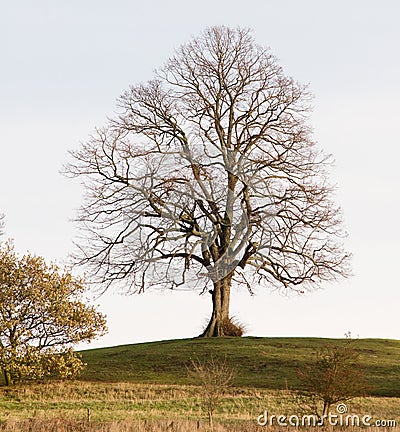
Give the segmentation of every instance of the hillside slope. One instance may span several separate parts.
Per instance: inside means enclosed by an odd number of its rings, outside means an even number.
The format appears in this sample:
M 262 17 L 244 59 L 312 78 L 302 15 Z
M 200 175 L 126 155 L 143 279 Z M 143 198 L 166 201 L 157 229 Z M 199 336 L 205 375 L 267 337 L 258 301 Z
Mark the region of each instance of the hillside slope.
M 235 385 L 242 386 L 277 389 L 299 389 L 299 383 L 296 370 L 314 359 L 313 353 L 327 343 L 344 344 L 347 340 L 339 339 L 299 338 L 267 338 L 245 337 L 243 338 L 194 339 L 171 340 L 88 350 L 80 352 L 88 366 L 81 378 L 86 381 L 127 382 L 167 384 L 189 384 L 193 382 L 186 371 L 191 359 L 202 359 L 212 355 L 216 358 L 226 358 L 237 371 Z M 360 365 L 364 370 L 371 388 L 371 395 L 400 397 L 400 340 L 362 339 L 354 341 L 354 347 L 360 354 Z

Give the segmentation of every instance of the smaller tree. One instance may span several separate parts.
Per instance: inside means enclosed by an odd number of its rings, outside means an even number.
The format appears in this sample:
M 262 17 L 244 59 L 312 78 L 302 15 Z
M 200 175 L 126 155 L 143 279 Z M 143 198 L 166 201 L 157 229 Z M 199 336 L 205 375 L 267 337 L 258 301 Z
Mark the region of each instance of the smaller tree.
M 206 410 L 211 430 L 213 430 L 213 415 L 220 402 L 222 397 L 231 384 L 235 374 L 234 370 L 228 363 L 226 359 L 223 360 L 217 359 L 212 356 L 209 360 L 191 360 L 191 364 L 189 368 L 189 372 L 201 386 L 201 396 L 204 408 Z
M 94 308 L 83 302 L 83 296 L 86 290 L 84 280 L 78 277 L 74 277 L 67 271 L 61 271 L 55 264 L 47 265 L 43 258 L 28 253 L 21 258 L 16 255 L 12 241 L 7 241 L 0 248 L 0 366 L 4 375 L 6 385 L 25 379 L 35 379 L 47 377 L 68 378 L 74 377 L 84 367 L 81 357 L 72 351 L 73 344 L 83 341 L 88 341 L 107 332 L 105 317 Z
M 298 370 L 298 374 L 303 384 L 305 391 L 302 395 L 311 401 L 323 404 L 322 412 L 322 416 L 327 415 L 331 405 L 349 400 L 357 396 L 361 396 L 366 392 L 367 388 L 366 380 L 363 371 L 357 363 L 359 359 L 359 355 L 352 345 L 352 341 L 348 341 L 343 345 L 327 345 L 316 352 L 316 361 Z

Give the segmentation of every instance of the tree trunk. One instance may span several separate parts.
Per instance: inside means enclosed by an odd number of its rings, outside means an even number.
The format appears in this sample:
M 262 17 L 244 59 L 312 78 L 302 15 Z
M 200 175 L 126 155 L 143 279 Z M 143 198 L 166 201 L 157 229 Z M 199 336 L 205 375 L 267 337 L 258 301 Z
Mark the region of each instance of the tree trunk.
M 230 274 L 221 280 L 214 283 L 214 288 L 211 292 L 212 297 L 213 309 L 210 320 L 206 328 L 200 337 L 212 337 L 227 336 L 225 330 L 226 324 L 229 319 L 229 310 L 230 298 L 231 280 L 232 276 Z
M 12 380 L 11 375 L 7 369 L 3 368 L 3 372 L 5 383 L 6 386 L 10 386 L 12 384 Z
M 330 407 L 331 403 L 327 401 L 324 401 L 323 411 L 322 415 L 325 416 L 323 415 L 328 415 L 328 411 Z

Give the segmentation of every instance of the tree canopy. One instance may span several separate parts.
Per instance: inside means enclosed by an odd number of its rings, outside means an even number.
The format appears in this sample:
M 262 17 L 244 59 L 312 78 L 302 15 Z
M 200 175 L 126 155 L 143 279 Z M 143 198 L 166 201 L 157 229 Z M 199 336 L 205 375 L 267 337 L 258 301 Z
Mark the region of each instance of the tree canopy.
M 142 293 L 146 287 L 175 288 L 185 286 L 212 295 L 213 312 L 204 336 L 224 335 L 229 316 L 230 291 L 232 284 L 246 287 L 252 293 L 256 287 L 276 287 L 299 292 L 348 275 L 348 256 L 340 241 L 344 235 L 340 210 L 334 203 L 327 173 L 331 158 L 319 150 L 312 137 L 308 116 L 310 97 L 307 88 L 286 75 L 269 49 L 259 46 L 247 29 L 222 27 L 208 28 L 199 36 L 180 47 L 150 81 L 132 86 L 118 98 L 118 112 L 105 127 L 99 129 L 73 154 L 73 160 L 65 169 L 69 174 L 81 177 L 86 189 L 86 198 L 77 219 L 83 233 L 79 246 L 78 261 L 87 265 L 104 288 L 121 280 L 126 290 Z
M 13 243 L 9 241 L 0 246 L 0 365 L 7 384 L 23 379 L 42 378 L 46 376 L 54 376 L 64 378 L 75 376 L 83 366 L 79 356 L 73 353 L 72 348 L 76 343 L 90 340 L 105 333 L 106 329 L 105 317 L 92 306 L 84 303 L 83 298 L 86 288 L 83 278 L 74 277 L 67 271 L 61 271 L 55 264 L 47 265 L 43 258 L 28 253 L 20 258 L 15 254 Z

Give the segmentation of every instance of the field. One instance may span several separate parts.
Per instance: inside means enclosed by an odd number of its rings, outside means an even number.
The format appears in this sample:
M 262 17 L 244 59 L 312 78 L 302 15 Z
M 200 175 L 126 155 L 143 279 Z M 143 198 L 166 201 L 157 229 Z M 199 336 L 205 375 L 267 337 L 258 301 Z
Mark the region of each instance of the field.
M 237 386 L 284 390 L 288 389 L 297 390 L 300 386 L 296 370 L 312 360 L 316 350 L 328 343 L 345 344 L 348 340 L 342 340 L 311 338 L 267 338 L 245 337 L 244 338 L 190 339 L 164 341 L 97 349 L 82 352 L 84 359 L 88 366 L 81 379 L 85 381 L 124 382 L 162 384 L 196 384 L 186 371 L 192 357 L 202 359 L 212 356 L 227 360 L 237 372 L 235 383 Z M 400 397 L 400 341 L 373 339 L 354 340 L 354 347 L 360 354 L 360 366 L 368 377 L 371 388 L 371 395 Z
M 122 431 L 208 431 L 208 424 L 196 380 L 187 370 L 191 359 L 218 358 L 225 359 L 236 371 L 234 384 L 225 395 L 215 414 L 216 431 L 240 431 L 283 430 L 275 426 L 271 428 L 257 426 L 256 418 L 267 409 L 269 413 L 289 415 L 299 413 L 299 403 L 295 392 L 301 387 L 295 370 L 311 360 L 316 349 L 329 342 L 346 343 L 340 340 L 297 338 L 250 338 L 225 338 L 214 340 L 193 339 L 165 341 L 90 350 L 81 352 L 88 367 L 78 381 L 65 383 L 57 382 L 27 383 L 8 388 L 0 387 L 0 430 L 15 431 Z M 367 414 L 378 420 L 396 420 L 400 425 L 400 341 L 388 340 L 364 340 L 355 340 L 355 346 L 360 354 L 360 365 L 364 370 L 371 387 L 370 396 L 346 402 L 350 413 L 362 416 Z M 382 432 L 387 428 L 368 428 Z M 386 430 L 396 431 L 400 429 L 391 427 Z M 348 427 L 347 431 L 360 429 Z M 296 429 L 287 426 L 284 430 Z

